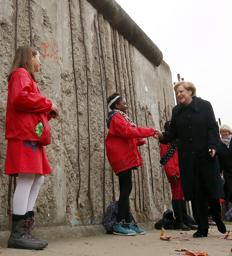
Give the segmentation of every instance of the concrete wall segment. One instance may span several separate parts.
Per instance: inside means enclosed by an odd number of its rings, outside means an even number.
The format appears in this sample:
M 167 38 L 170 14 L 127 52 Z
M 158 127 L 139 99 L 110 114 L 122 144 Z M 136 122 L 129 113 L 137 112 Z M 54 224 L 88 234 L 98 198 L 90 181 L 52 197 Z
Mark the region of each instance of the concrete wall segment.
M 86 0 L 89 2 L 105 17 L 114 28 L 118 30 L 120 34 L 121 34 L 133 45 L 149 60 L 156 66 L 160 65 L 163 59 L 162 53 L 159 49 L 138 26 L 120 6 L 116 1 L 112 0 Z
M 7 76 L 16 46 L 24 44 L 32 44 L 41 52 L 42 68 L 41 72 L 37 77 L 38 83 L 43 93 L 52 100 L 62 110 L 58 119 L 51 122 L 52 130 L 52 144 L 47 147 L 47 151 L 53 170 L 52 175 L 46 178 L 35 208 L 40 225 L 56 225 L 64 223 L 75 225 L 101 223 L 102 217 L 109 202 L 118 198 L 118 179 L 113 173 L 106 158 L 104 142 L 107 130 L 105 120 L 108 111 L 106 101 L 107 96 L 116 91 L 120 92 L 127 101 L 129 106 L 129 115 L 139 126 L 161 127 L 167 115 L 167 105 L 169 110 L 174 103 L 173 93 L 171 86 L 171 74 L 168 66 L 164 61 L 157 67 L 149 60 L 121 34 L 110 23 L 105 17 L 86 0 L 49 1 L 43 0 L 37 1 L 27 0 L 13 1 L 0 0 L 0 56 L 0 91 L 1 95 L 0 104 L 0 171 L 0 228 L 7 228 L 7 194 L 8 178 L 3 174 L 5 153 L 4 126 L 7 91 Z M 159 165 L 159 150 L 157 141 L 149 139 L 147 145 L 140 149 L 144 160 L 144 166 L 133 173 L 133 189 L 131 197 L 131 208 L 138 221 L 154 220 L 158 218 L 165 207 L 169 207 L 170 193 L 167 182 Z

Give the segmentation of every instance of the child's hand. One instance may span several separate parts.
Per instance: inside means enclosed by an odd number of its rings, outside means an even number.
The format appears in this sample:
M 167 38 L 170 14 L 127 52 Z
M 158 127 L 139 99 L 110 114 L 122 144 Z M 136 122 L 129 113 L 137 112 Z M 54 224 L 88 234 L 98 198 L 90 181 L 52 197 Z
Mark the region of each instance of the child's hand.
M 57 118 L 59 114 L 59 111 L 57 107 L 53 104 L 50 113 L 49 111 L 49 116 L 52 118 Z

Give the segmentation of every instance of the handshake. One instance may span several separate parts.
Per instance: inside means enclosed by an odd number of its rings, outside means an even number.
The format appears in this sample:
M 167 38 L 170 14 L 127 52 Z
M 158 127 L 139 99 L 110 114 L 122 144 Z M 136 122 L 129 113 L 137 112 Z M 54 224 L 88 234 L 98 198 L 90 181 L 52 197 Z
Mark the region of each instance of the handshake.
M 163 136 L 162 132 L 156 129 L 155 130 L 155 134 L 152 136 L 156 139 L 162 139 L 163 137 Z

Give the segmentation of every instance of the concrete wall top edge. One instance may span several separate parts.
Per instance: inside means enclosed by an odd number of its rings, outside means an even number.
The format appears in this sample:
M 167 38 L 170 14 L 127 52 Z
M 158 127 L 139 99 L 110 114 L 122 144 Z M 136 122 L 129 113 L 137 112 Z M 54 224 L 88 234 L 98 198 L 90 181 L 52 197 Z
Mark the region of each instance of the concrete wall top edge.
M 90 4 L 100 12 L 109 23 L 133 45 L 152 63 L 156 66 L 158 66 L 162 63 L 163 59 L 163 55 L 159 48 L 153 42 L 143 31 L 130 17 L 114 0 L 87 0 Z

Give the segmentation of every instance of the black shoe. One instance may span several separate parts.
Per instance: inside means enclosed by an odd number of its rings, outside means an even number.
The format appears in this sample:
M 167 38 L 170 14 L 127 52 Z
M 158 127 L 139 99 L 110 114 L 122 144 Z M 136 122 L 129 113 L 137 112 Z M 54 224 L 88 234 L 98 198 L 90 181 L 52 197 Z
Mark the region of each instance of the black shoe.
M 216 224 L 219 232 L 222 232 L 220 233 L 225 234 L 227 230 L 226 231 L 226 227 L 224 223 L 220 220 L 221 221 L 217 221 Z
M 174 229 L 178 230 L 189 231 L 191 230 L 191 228 L 183 223 L 175 223 L 174 228 Z
M 197 230 L 193 235 L 194 238 L 207 237 L 208 234 L 208 230 Z
M 192 230 L 198 230 L 198 226 L 197 225 L 189 224 L 190 223 L 185 223 L 186 227 L 187 226 Z

